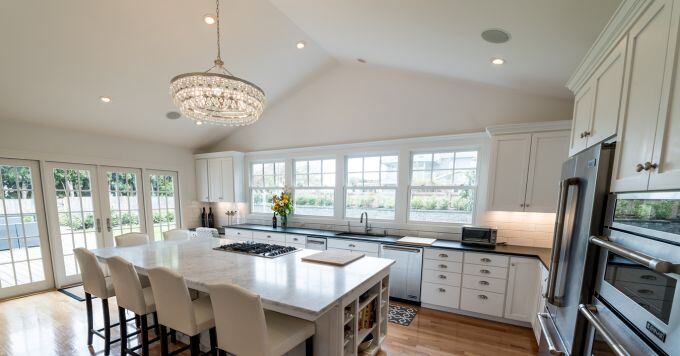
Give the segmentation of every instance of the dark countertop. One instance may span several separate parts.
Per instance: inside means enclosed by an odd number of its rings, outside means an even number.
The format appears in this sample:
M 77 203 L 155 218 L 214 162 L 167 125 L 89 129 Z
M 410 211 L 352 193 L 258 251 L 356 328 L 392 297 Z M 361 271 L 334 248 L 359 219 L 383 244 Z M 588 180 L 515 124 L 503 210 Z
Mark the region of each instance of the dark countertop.
M 551 249 L 545 248 L 532 247 L 508 245 L 497 245 L 492 248 L 480 246 L 463 245 L 460 241 L 446 240 L 439 239 L 430 247 L 466 251 L 503 254 L 538 258 L 545 267 L 549 270 L 551 254 Z M 270 226 L 265 225 L 247 224 L 239 224 L 224 227 L 227 228 L 242 229 L 255 231 L 284 233 L 320 237 L 328 237 L 353 240 L 375 242 L 389 244 L 394 244 L 403 236 L 398 236 L 388 235 L 383 237 L 367 236 L 337 236 L 338 231 L 323 230 L 291 227 L 285 228 L 278 227 L 275 229 Z

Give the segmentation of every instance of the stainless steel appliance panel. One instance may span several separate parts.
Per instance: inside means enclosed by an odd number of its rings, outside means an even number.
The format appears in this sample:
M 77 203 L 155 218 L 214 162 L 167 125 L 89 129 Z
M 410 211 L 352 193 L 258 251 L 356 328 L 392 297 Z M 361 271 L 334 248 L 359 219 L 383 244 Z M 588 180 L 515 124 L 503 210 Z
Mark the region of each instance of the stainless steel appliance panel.
M 324 251 L 327 249 L 327 239 L 325 238 L 311 236 L 307 236 L 306 243 L 306 248 L 308 249 Z
M 391 266 L 390 275 L 390 296 L 401 299 L 419 302 L 421 294 L 422 263 L 423 257 L 423 248 L 397 246 L 393 245 L 381 245 L 381 257 L 384 258 L 395 260 L 395 264 Z

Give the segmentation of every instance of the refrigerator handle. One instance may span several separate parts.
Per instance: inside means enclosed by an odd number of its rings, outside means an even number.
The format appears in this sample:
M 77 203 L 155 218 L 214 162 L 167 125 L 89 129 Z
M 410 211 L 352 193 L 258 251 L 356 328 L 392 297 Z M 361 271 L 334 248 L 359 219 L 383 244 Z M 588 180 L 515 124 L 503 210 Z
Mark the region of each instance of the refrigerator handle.
M 564 227 L 566 216 L 566 210 L 568 199 L 567 200 L 570 186 L 579 186 L 579 179 L 574 177 L 564 179 L 560 183 L 560 191 L 559 195 L 557 217 L 554 229 L 554 237 L 549 275 L 547 289 L 544 296 L 550 304 L 555 305 L 555 286 L 558 272 L 562 241 L 564 232 Z
M 580 304 L 579 309 L 580 312 L 588 321 L 601 335 L 604 340 L 617 356 L 629 356 L 631 355 L 624 347 L 621 343 L 617 341 L 615 337 L 608 331 L 603 323 L 599 319 L 594 313 L 597 313 L 597 309 L 594 305 L 590 305 Z
M 560 351 L 557 347 L 552 337 L 548 331 L 547 320 L 550 316 L 546 313 L 538 313 L 537 318 L 544 338 L 545 338 L 550 354 L 558 356 L 564 355 L 564 352 Z

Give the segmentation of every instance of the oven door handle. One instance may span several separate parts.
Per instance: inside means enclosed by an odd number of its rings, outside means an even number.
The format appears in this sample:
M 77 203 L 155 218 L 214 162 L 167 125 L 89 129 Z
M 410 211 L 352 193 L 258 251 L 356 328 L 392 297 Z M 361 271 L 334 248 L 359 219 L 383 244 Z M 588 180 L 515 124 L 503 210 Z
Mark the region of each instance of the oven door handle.
M 656 272 L 663 273 L 680 273 L 680 265 L 667 261 L 655 258 L 634 250 L 632 250 L 598 236 L 591 236 L 589 239 L 590 243 L 594 244 L 610 251 L 616 254 L 634 261 Z
M 544 296 L 550 304 L 555 305 L 555 295 L 556 281 L 558 274 L 559 263 L 562 241 L 564 233 L 564 227 L 566 216 L 567 200 L 570 186 L 574 186 L 579 187 L 579 179 L 574 177 L 564 179 L 560 183 L 560 192 L 559 196 L 557 218 L 554 229 L 554 237 L 551 260 L 551 265 L 549 271 L 549 275 L 546 292 Z M 578 190 L 577 188 L 576 193 L 578 198 Z
M 624 347 L 621 343 L 617 341 L 615 337 L 609 332 L 605 326 L 595 314 L 597 310 L 596 306 L 592 305 L 579 304 L 579 311 L 588 321 L 602 336 L 604 340 L 613 351 L 619 356 L 629 356 L 631 355 Z
M 548 313 L 538 313 L 537 318 L 542 334 L 546 341 L 549 350 L 548 350 L 551 355 L 559 356 L 564 355 L 564 352 L 560 351 L 557 347 L 552 337 L 548 331 L 548 327 L 547 320 L 549 317 Z

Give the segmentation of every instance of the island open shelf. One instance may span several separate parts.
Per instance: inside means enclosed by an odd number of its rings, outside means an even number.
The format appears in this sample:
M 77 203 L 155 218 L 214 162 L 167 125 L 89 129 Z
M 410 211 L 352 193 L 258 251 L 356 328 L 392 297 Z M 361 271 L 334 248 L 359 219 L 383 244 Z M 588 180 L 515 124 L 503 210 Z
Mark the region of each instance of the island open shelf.
M 355 295 L 350 298 L 343 300 L 343 313 L 344 319 L 343 332 L 343 349 L 342 354 L 349 356 L 352 355 L 374 355 L 378 352 L 387 333 L 387 314 L 389 310 L 389 275 L 387 275 L 377 281 L 361 294 Z M 368 347 L 360 351 L 359 347 L 362 342 L 372 338 L 372 341 Z

